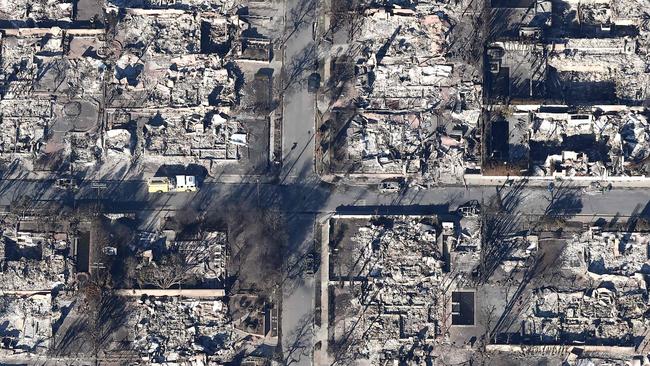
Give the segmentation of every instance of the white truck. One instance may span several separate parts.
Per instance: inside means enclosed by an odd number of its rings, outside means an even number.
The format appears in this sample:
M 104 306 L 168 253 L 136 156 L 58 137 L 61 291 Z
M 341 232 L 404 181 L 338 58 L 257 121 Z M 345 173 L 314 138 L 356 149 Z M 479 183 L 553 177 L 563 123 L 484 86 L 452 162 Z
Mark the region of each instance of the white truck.
M 198 190 L 195 176 L 183 175 L 177 175 L 173 178 L 163 177 L 153 177 L 148 180 L 148 192 L 151 193 L 183 192 L 194 192 Z

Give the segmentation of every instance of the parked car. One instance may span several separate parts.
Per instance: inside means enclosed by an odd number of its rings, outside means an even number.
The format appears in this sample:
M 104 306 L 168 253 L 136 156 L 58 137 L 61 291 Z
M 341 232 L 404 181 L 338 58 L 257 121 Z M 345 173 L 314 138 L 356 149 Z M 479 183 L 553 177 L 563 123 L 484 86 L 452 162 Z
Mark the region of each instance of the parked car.
M 480 215 L 481 209 L 480 203 L 476 200 L 472 200 L 463 204 L 458 207 L 457 211 L 461 216 L 466 217 L 474 217 Z
M 313 252 L 309 252 L 311 253 L 308 253 L 305 259 L 305 273 L 309 275 L 314 274 L 316 262 L 315 264 L 315 255 Z
M 401 181 L 389 180 L 388 181 L 384 181 L 379 184 L 379 191 L 383 193 L 390 193 L 397 192 L 401 189 L 403 184 Z
M 72 178 L 60 178 L 56 180 L 55 185 L 57 187 L 61 189 L 65 189 L 74 190 L 78 189 L 78 184 L 76 179 Z
M 320 87 L 321 77 L 319 73 L 314 72 L 309 76 L 308 81 L 308 92 L 311 93 L 316 93 L 319 89 Z
M 596 194 L 603 194 L 611 190 L 612 188 L 612 184 L 610 183 L 593 182 L 588 186 L 583 188 L 583 193 L 591 195 Z

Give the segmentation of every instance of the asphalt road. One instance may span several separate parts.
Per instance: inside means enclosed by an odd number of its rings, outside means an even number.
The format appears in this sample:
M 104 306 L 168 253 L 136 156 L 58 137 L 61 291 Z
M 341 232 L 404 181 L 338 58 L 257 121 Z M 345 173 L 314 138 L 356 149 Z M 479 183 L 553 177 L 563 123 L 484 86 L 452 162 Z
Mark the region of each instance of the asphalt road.
M 471 200 L 487 201 L 498 192 L 496 187 L 434 187 L 427 189 L 409 188 L 402 192 L 382 193 L 373 187 L 357 186 L 336 187 L 316 181 L 297 182 L 278 185 L 259 183 L 226 184 L 206 181 L 197 193 L 173 193 L 147 194 L 145 182 L 136 180 L 120 181 L 83 182 L 78 190 L 73 192 L 56 188 L 53 180 L 17 180 L 0 180 L 0 206 L 8 206 L 26 197 L 35 201 L 70 201 L 74 198 L 78 202 L 99 200 L 106 203 L 106 208 L 113 212 L 129 212 L 167 210 L 177 210 L 190 207 L 200 210 L 207 210 L 220 206 L 262 207 L 287 213 L 320 214 L 338 212 L 374 212 L 378 210 L 383 213 L 418 212 L 439 212 L 456 209 L 458 205 Z M 569 211 L 584 216 L 609 216 L 616 215 L 627 216 L 643 212 L 650 201 L 650 190 L 643 188 L 613 189 L 605 194 L 589 195 L 578 189 L 567 189 L 576 199 L 567 203 Z M 537 187 L 524 187 L 519 194 L 521 201 L 517 207 L 518 211 L 530 214 L 542 214 L 549 203 L 550 195 L 546 189 Z M 506 187 L 503 192 L 511 190 Z
M 315 4 L 314 0 L 287 0 L 286 33 L 288 37 L 284 45 L 284 52 L 285 84 L 287 88 L 283 97 L 283 165 L 281 177 L 284 182 L 296 182 L 307 176 L 313 175 L 315 105 L 314 95 L 308 93 L 306 79 L 314 67 L 315 55 L 315 49 L 313 40 L 312 25 L 315 15 L 315 6 L 310 8 L 310 4 Z
M 205 181 L 197 193 L 180 193 L 148 194 L 145 181 L 117 181 L 83 182 L 77 191 L 67 191 L 56 187 L 53 180 L 0 180 L 0 206 L 18 205 L 23 200 L 40 202 L 61 201 L 78 204 L 85 202 L 103 202 L 106 211 L 134 213 L 145 222 L 154 225 L 166 210 L 178 211 L 190 208 L 207 213 L 235 209 L 267 209 L 280 211 L 286 218 L 290 245 L 286 262 L 287 267 L 314 247 L 314 222 L 317 217 L 337 212 L 342 213 L 373 214 L 377 213 L 392 214 L 406 213 L 417 214 L 443 213 L 455 210 L 458 206 L 470 200 L 489 201 L 497 195 L 497 187 L 434 187 L 427 189 L 409 188 L 402 192 L 382 193 L 372 187 L 356 186 L 333 187 L 307 175 L 301 182 L 286 182 L 282 184 L 228 184 Z M 502 199 L 514 199 L 513 213 L 542 214 L 552 202 L 557 210 L 587 221 L 594 221 L 600 217 L 627 216 L 638 214 L 649 216 L 650 189 L 615 189 L 605 194 L 591 195 L 585 194 L 579 189 L 569 188 L 554 198 L 546 189 L 537 187 L 503 188 L 500 193 Z M 293 279 L 283 287 L 281 333 L 286 360 L 298 365 L 310 365 L 313 346 L 313 327 L 304 325 L 312 323 L 315 291 L 313 276 L 304 275 Z
M 312 23 L 315 18 L 316 2 L 312 0 L 287 0 L 285 16 L 285 33 L 289 35 L 285 42 L 283 66 L 287 89 L 283 99 L 283 164 L 280 176 L 281 182 L 290 186 L 312 183 L 317 188 L 319 179 L 315 176 L 313 168 L 314 144 L 315 102 L 313 94 L 308 93 L 306 79 L 314 65 L 312 60 L 315 56 L 315 49 L 312 37 Z M 281 207 L 283 211 L 303 212 L 305 213 L 289 215 L 289 240 L 285 266 L 285 271 L 302 258 L 313 249 L 313 228 L 316 211 L 309 210 L 325 202 L 327 196 L 316 189 L 310 189 L 306 186 L 296 191 L 287 191 L 282 188 L 288 186 L 260 186 L 256 185 L 252 191 L 249 187 L 239 187 L 238 197 L 248 197 L 258 206 Z M 283 287 L 281 322 L 281 339 L 285 364 L 311 365 L 313 345 L 312 322 L 315 290 L 313 278 L 301 276 Z

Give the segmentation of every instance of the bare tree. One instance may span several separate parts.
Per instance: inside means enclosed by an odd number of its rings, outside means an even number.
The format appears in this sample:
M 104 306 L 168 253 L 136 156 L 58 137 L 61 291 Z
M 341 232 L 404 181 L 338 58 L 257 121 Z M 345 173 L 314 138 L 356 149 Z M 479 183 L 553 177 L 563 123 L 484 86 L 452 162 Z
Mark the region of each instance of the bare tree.
M 102 304 L 105 300 L 106 292 L 107 291 L 104 287 L 97 283 L 90 283 L 84 288 L 82 293 L 83 295 L 82 309 L 88 318 L 88 334 L 90 337 L 92 348 L 93 356 L 97 359 L 101 347 L 102 335 L 102 329 L 101 310 Z
M 564 180 L 558 184 L 553 184 L 549 187 L 549 191 L 545 198 L 548 203 L 538 223 L 541 225 L 545 224 L 553 226 L 557 226 L 566 222 L 566 220 L 574 216 L 581 211 L 582 207 L 581 192 L 577 187 Z
M 298 2 L 295 6 L 291 8 L 288 15 L 287 24 L 291 24 L 291 30 L 288 35 L 284 38 L 283 44 L 287 42 L 295 33 L 305 26 L 313 21 L 318 3 L 316 0 L 298 0 Z
M 284 71 L 285 75 L 284 82 L 281 92 L 284 93 L 292 86 L 304 82 L 308 72 L 315 69 L 315 65 L 317 61 L 317 57 L 316 46 L 312 44 L 312 45 L 306 47 L 297 54 L 292 57 Z
M 127 288 L 132 288 L 137 285 L 141 285 L 141 281 L 139 281 L 139 275 L 140 271 L 138 267 L 139 263 L 137 259 L 133 256 L 129 256 L 124 259 L 123 264 L 123 285 Z
M 61 334 L 57 331 L 54 346 L 51 352 L 58 356 L 91 356 L 96 366 L 101 360 L 107 358 L 116 359 L 114 346 L 116 342 L 117 331 L 128 323 L 130 311 L 130 307 L 123 297 L 116 296 L 113 291 L 111 278 L 106 272 L 96 271 L 85 281 L 80 284 L 80 288 L 75 294 L 73 311 L 75 315 L 64 319 L 65 324 L 59 326 Z
M 182 285 L 196 279 L 196 275 L 192 271 L 196 264 L 189 262 L 187 256 L 179 251 L 175 252 L 164 254 L 160 259 L 141 269 L 139 277 L 140 284 L 155 286 L 156 288 L 167 289 L 174 287 L 182 287 Z
M 363 26 L 365 19 L 364 8 L 359 5 L 357 1 L 353 0 L 332 0 L 330 9 L 331 13 L 329 18 L 330 22 L 329 27 L 323 35 L 323 38 L 328 38 L 345 29 L 348 43 L 353 42 L 357 37 Z
M 288 237 L 286 230 L 285 217 L 276 211 L 255 209 L 249 210 L 238 206 L 227 211 L 235 213 L 228 218 L 229 235 L 231 257 L 229 273 L 232 281 L 229 287 L 235 292 L 242 290 L 256 289 L 268 295 L 280 288 L 287 278 L 287 272 L 284 266 L 285 250 Z
M 493 341 L 493 329 L 498 319 L 497 313 L 497 309 L 495 305 L 489 305 L 481 308 L 481 321 L 484 328 L 484 331 L 481 342 L 481 347 L 482 351 L 485 351 L 486 346 Z
M 479 273 L 478 281 L 485 284 L 495 270 L 501 263 L 501 262 L 514 248 L 519 242 L 507 239 L 521 229 L 521 214 L 517 211 L 522 199 L 523 189 L 526 185 L 526 181 L 521 181 L 506 191 L 505 186 L 497 190 L 497 194 L 491 198 L 489 202 L 483 204 L 481 219 L 481 232 L 483 239 L 483 246 L 481 252 L 481 258 L 478 269 Z
M 308 355 L 310 343 L 310 339 L 313 335 L 313 318 L 309 313 L 301 317 L 296 328 L 293 329 L 288 335 L 288 339 L 286 343 L 288 346 L 286 350 L 284 350 L 283 365 L 287 366 L 299 362 L 301 357 L 309 356 Z

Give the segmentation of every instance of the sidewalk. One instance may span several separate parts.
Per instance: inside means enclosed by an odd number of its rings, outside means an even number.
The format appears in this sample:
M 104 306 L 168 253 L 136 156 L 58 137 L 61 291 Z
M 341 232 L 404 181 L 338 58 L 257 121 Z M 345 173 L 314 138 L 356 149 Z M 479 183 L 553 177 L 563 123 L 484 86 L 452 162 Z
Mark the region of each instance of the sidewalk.
M 564 183 L 579 187 L 585 187 L 594 182 L 611 183 L 613 188 L 650 188 L 650 178 L 646 177 L 573 177 L 557 178 L 548 176 L 540 177 L 512 176 L 492 176 L 470 175 L 465 175 L 464 178 L 466 186 L 499 186 L 505 184 L 508 180 L 514 182 L 523 180 L 527 181 L 527 186 L 532 187 L 546 187 L 551 182 L 555 184 Z
M 328 292 L 329 284 L 329 221 L 331 214 L 321 216 L 317 220 L 321 226 L 321 234 L 320 265 L 316 275 L 320 277 L 320 286 L 319 293 L 321 309 L 320 308 L 321 318 L 321 322 L 320 327 L 315 327 L 315 338 L 314 343 L 320 342 L 321 348 L 314 351 L 314 365 L 323 365 L 328 364 L 328 352 L 329 310 L 328 308 L 329 302 Z

